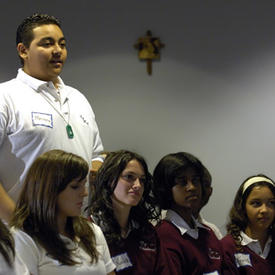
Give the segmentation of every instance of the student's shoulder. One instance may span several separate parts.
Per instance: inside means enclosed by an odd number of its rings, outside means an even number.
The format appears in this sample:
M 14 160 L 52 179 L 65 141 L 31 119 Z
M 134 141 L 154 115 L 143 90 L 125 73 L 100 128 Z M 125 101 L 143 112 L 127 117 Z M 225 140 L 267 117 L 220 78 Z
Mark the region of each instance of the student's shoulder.
M 16 242 L 17 241 L 18 241 L 22 243 L 30 243 L 35 244 L 34 240 L 33 239 L 30 235 L 23 231 L 19 229 L 13 228 L 10 229 L 10 230 Z
M 0 82 L 0 87 L 4 86 L 15 85 L 13 84 L 17 83 L 16 78 L 14 78 L 4 81 Z
M 221 243 L 226 244 L 234 244 L 234 240 L 232 236 L 229 234 L 226 235 L 226 236 L 221 239 Z
M 89 106 L 89 108 L 91 107 L 89 102 L 85 95 L 80 91 L 76 88 L 67 85 L 63 86 L 65 87 L 66 93 L 69 99 L 77 105 L 82 104 L 82 107 L 84 103 L 86 107 Z
M 101 226 L 99 226 L 95 223 L 93 221 L 89 220 L 88 223 L 88 224 L 92 230 L 96 233 L 101 233 L 102 231 L 100 227 Z
M 201 221 L 199 221 L 201 224 L 209 228 L 216 236 L 220 241 L 223 237 L 223 236 L 219 228 L 214 224 L 208 221 L 207 221 L 203 218 L 201 218 Z
M 11 231 L 12 234 L 14 238 L 16 251 L 23 257 L 21 254 L 24 253 L 28 254 L 31 257 L 30 255 L 35 255 L 35 258 L 39 258 L 40 256 L 45 254 L 45 252 L 43 248 L 28 234 L 25 232 L 21 230 L 12 228 Z M 25 257 L 26 256 L 27 258 L 27 255 L 23 256 Z
M 180 232 L 176 226 L 171 223 L 171 222 L 166 220 L 162 220 L 161 222 L 157 224 L 155 228 L 158 235 L 159 236 L 162 238 L 166 238 L 166 236 L 170 238 L 177 238 L 180 233 Z
M 222 247 L 223 251 L 228 252 L 228 251 L 230 252 L 235 251 L 236 247 L 236 245 L 235 241 L 231 235 L 229 234 L 227 235 L 223 238 L 220 240 Z
M 104 241 L 105 239 L 102 229 L 98 225 L 91 221 L 88 221 L 89 226 L 95 235 L 95 236 L 97 240 L 97 242 L 101 242 L 103 238 Z
M 163 230 L 171 228 L 171 229 L 173 228 L 177 228 L 172 224 L 173 223 L 167 220 L 162 220 L 155 226 L 156 230 Z
M 64 89 L 66 90 L 69 95 L 69 96 L 73 96 L 82 98 L 86 98 L 82 91 L 81 92 L 78 88 L 65 84 L 64 85 Z
M 10 94 L 14 93 L 19 92 L 19 89 L 17 89 L 22 87 L 22 86 L 20 82 L 15 78 L 4 82 L 2 82 L 0 84 L 0 94 L 3 95 Z
M 144 225 L 143 230 L 140 228 L 139 228 L 132 230 L 129 236 L 133 236 L 131 237 L 135 238 L 137 233 L 138 235 L 140 231 L 141 235 L 141 239 L 146 241 L 149 242 L 156 242 L 158 238 L 156 229 L 149 221 L 148 223 Z

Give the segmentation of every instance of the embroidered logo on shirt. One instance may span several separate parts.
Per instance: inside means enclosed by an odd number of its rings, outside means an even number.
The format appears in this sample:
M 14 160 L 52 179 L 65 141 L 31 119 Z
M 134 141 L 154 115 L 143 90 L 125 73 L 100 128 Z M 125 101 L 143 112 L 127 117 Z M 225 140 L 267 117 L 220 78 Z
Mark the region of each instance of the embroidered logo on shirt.
M 220 253 L 219 252 L 214 250 L 211 248 L 209 248 L 208 255 L 210 259 L 219 260 L 221 259 Z
M 51 128 L 53 128 L 53 119 L 51 114 L 48 114 L 36 112 L 33 112 L 31 113 L 33 126 L 43 126 Z
M 234 253 L 235 259 L 235 260 L 237 267 L 244 266 L 251 266 L 252 268 L 251 258 L 250 260 L 250 255 L 248 254 L 240 253 L 236 253 L 235 255 Z
M 80 117 L 85 124 L 88 125 L 89 125 L 89 122 L 85 119 L 83 115 L 80 115 Z
M 151 251 L 155 252 L 156 250 L 155 244 L 153 243 L 147 243 L 143 241 L 140 241 L 139 244 L 139 249 L 146 251 Z
M 133 266 L 133 264 L 132 264 L 130 259 L 127 253 L 127 252 L 120 254 L 116 256 L 112 257 L 112 259 L 116 266 L 116 271 L 120 271 Z

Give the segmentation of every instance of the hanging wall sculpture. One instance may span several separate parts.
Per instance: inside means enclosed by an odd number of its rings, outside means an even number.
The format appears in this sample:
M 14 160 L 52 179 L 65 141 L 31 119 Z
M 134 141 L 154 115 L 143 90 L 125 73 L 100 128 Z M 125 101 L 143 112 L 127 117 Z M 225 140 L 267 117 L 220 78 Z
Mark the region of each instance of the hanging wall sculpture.
M 138 50 L 138 58 L 143 61 L 146 61 L 147 65 L 147 73 L 152 76 L 152 61 L 155 60 L 160 60 L 160 49 L 164 47 L 164 44 L 162 44 L 159 38 L 155 37 L 152 36 L 152 32 L 148 29 L 145 36 L 138 38 L 138 39 L 137 43 L 133 46 Z

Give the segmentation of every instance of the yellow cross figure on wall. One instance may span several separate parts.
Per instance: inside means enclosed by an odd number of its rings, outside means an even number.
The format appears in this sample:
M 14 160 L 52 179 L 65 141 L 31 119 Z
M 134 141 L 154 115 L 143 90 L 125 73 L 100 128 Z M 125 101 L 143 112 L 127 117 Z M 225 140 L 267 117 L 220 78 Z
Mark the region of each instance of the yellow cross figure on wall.
M 164 47 L 165 45 L 161 43 L 160 39 L 156 37 L 152 37 L 152 33 L 149 29 L 144 37 L 139 37 L 137 42 L 134 46 L 138 51 L 138 58 L 141 60 L 145 60 L 147 64 L 147 73 L 152 76 L 152 60 L 159 60 L 160 58 L 160 49 Z

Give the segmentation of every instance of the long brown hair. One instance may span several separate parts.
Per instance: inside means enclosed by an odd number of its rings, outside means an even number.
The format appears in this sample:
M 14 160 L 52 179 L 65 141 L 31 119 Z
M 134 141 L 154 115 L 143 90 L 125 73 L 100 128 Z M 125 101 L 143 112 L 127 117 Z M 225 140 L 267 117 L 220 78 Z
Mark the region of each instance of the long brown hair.
M 129 216 L 129 222 L 133 222 L 139 226 L 139 228 L 136 232 L 136 237 L 140 239 L 145 235 L 144 233 L 148 229 L 149 221 L 158 220 L 160 216 L 160 212 L 156 207 L 155 201 L 151 191 L 152 185 L 152 177 L 149 171 L 145 159 L 137 153 L 126 150 L 121 150 L 113 152 L 109 152 L 103 164 L 99 170 L 94 184 L 95 191 L 89 203 L 89 210 L 92 215 L 94 220 L 101 226 L 108 244 L 108 245 L 113 244 L 119 245 L 122 241 L 120 225 L 115 217 L 112 201 L 112 195 L 120 177 L 123 171 L 131 160 L 136 160 L 143 167 L 145 175 L 145 180 L 143 196 L 138 205 L 132 207 Z
M 64 264 L 69 265 L 78 264 L 72 259 L 71 250 L 67 248 L 63 240 L 60 238 L 57 225 L 57 202 L 58 194 L 63 191 L 70 182 L 75 179 L 83 180 L 88 174 L 89 167 L 86 161 L 79 156 L 59 150 L 52 150 L 43 154 L 35 160 L 28 172 L 10 225 L 24 231 L 37 241 L 53 258 Z M 66 230 L 72 239 L 79 238 L 85 250 L 91 257 L 91 262 L 97 262 L 98 258 L 95 241 L 95 236 L 90 224 L 85 218 L 79 217 L 68 217 L 66 226 Z
M 3 222 L 0 219 L 0 252 L 9 266 L 12 266 L 12 264 L 14 260 L 15 254 L 14 245 L 14 241 L 12 236 L 10 232 Z

